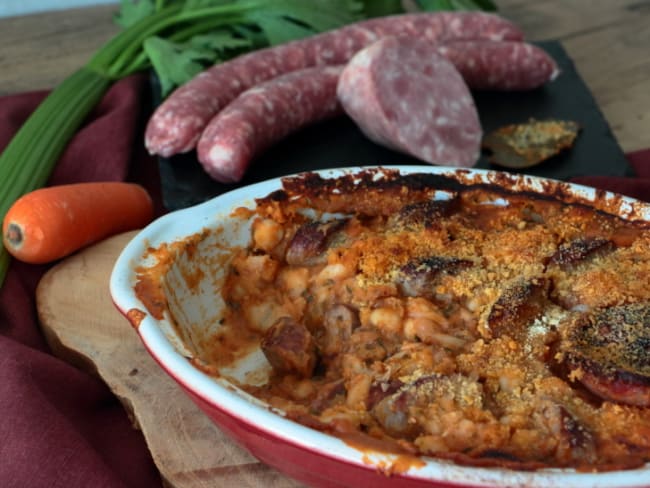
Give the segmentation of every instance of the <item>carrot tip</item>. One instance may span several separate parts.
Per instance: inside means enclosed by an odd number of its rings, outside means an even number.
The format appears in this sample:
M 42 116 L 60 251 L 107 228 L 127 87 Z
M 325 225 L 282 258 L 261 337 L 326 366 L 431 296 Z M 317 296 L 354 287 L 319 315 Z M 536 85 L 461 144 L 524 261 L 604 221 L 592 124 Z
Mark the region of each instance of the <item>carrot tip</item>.
M 22 244 L 24 236 L 22 230 L 20 226 L 14 223 L 9 223 L 6 229 L 4 237 L 6 243 L 8 248 L 10 246 L 14 248 L 18 247 Z

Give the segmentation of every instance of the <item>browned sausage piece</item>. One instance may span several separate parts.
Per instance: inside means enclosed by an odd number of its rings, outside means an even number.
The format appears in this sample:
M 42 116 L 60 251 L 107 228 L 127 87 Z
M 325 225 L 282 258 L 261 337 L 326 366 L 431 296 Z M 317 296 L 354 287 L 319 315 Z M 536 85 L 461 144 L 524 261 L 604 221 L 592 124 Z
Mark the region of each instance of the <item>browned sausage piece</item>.
M 512 23 L 496 15 L 477 12 L 439 12 L 396 15 L 364 21 L 318 35 L 250 53 L 217 65 L 197 75 L 194 79 L 180 87 L 161 104 L 149 120 L 145 136 L 145 144 L 150 153 L 166 156 L 193 150 L 203 130 L 212 117 L 243 91 L 262 82 L 288 72 L 312 66 L 345 64 L 355 53 L 383 36 L 414 36 L 436 42 L 466 39 L 511 40 L 523 40 L 523 32 Z
M 440 221 L 449 217 L 460 208 L 458 198 L 454 197 L 446 200 L 427 200 L 408 204 L 399 209 L 399 211 L 389 217 L 389 227 L 413 229 L 425 229 L 438 228 Z
M 389 38 L 380 40 L 356 54 L 343 71 L 338 84 L 337 93 L 344 110 L 356 123 L 368 138 L 379 144 L 416 157 L 428 163 L 461 167 L 473 166 L 479 158 L 482 130 L 476 107 L 468 87 L 452 63 L 437 53 L 435 44 L 413 38 Z
M 207 173 L 215 180 L 226 183 L 240 181 L 254 156 L 287 135 L 308 124 L 323 120 L 341 114 L 342 110 L 336 96 L 336 87 L 342 66 L 327 66 L 298 70 L 273 79 L 248 90 L 240 95 L 220 112 L 215 117 L 204 130 L 197 147 L 198 159 Z
M 522 279 L 505 289 L 501 295 L 493 305 L 487 318 L 487 324 L 489 329 L 485 334 L 491 338 L 497 338 L 507 335 L 511 338 L 521 339 L 527 331 L 529 325 L 542 313 L 547 300 L 549 282 L 543 278 L 536 278 L 529 281 Z
M 323 316 L 323 334 L 319 338 L 319 342 L 321 353 L 326 360 L 328 356 L 334 356 L 344 351 L 349 344 L 349 340 L 354 329 L 360 325 L 359 318 L 357 312 L 347 305 L 341 304 L 337 304 L 328 309 Z
M 282 374 L 294 374 L 301 377 L 310 377 L 316 364 L 317 358 L 316 344 L 311 334 L 305 326 L 288 317 L 282 317 L 267 330 L 261 344 L 261 349 L 274 370 Z
M 396 274 L 395 280 L 399 290 L 405 296 L 413 297 L 422 296 L 429 298 L 435 297 L 436 285 L 442 275 L 454 275 L 470 267 L 474 264 L 469 260 L 452 257 L 432 256 L 430 257 L 422 258 L 411 261 L 399 268 Z
M 294 266 L 312 266 L 326 263 L 327 259 L 326 251 L 333 240 L 346 223 L 345 219 L 339 219 L 326 222 L 313 221 L 305 224 L 298 228 L 288 245 L 285 257 L 287 263 Z
M 482 386 L 477 382 L 458 374 L 446 375 L 425 375 L 401 386 L 393 393 L 380 399 L 372 406 L 370 413 L 381 426 L 391 435 L 412 439 L 416 437 L 424 430 L 425 426 L 417 421 L 412 414 L 413 409 L 420 409 L 444 399 L 444 408 L 453 408 L 455 414 L 463 415 L 482 404 L 484 400 Z
M 549 264 L 556 265 L 564 270 L 571 270 L 580 264 L 615 250 L 615 246 L 613 242 L 607 239 L 598 237 L 580 237 L 561 245 L 555 253 L 550 257 Z
M 650 343 L 650 303 L 635 303 L 587 312 L 569 320 L 565 341 L 561 346 L 564 359 L 575 378 L 593 393 L 604 399 L 625 404 L 646 407 L 650 406 L 650 357 L 648 350 Z
M 587 460 L 595 460 L 596 452 L 595 438 L 589 429 L 563 405 L 547 398 L 537 398 L 534 402 L 534 409 L 530 420 L 542 431 L 546 430 L 549 437 L 555 438 L 557 442 L 554 454 L 558 461 L 566 465 Z

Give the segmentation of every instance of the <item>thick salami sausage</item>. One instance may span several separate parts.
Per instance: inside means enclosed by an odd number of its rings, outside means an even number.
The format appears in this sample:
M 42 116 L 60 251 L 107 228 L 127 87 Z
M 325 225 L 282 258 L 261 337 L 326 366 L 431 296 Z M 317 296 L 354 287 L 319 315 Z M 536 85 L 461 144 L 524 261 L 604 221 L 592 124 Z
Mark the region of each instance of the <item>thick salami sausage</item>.
M 436 52 L 436 46 L 431 43 L 413 38 L 384 38 L 356 54 L 342 72 L 337 90 L 338 97 L 345 111 L 370 139 L 380 144 L 414 156 L 430 163 L 463 167 L 473 166 L 479 158 L 482 132 L 475 104 L 467 85 L 452 63 Z
M 175 91 L 153 114 L 146 129 L 145 143 L 150 153 L 166 156 L 188 151 L 194 148 L 203 129 L 212 117 L 240 93 L 255 85 L 284 73 L 307 67 L 344 64 L 358 51 L 384 36 L 412 36 L 437 42 L 476 39 L 499 40 L 521 40 L 523 35 L 520 29 L 508 21 L 493 14 L 474 12 L 440 12 L 434 13 L 406 14 L 367 20 L 325 33 L 247 54 L 208 69 Z
M 326 66 L 302 69 L 283 75 L 251 88 L 240 95 L 215 116 L 203 133 L 197 147 L 198 157 L 206 172 L 215 180 L 226 183 L 239 181 L 243 176 L 252 158 L 261 151 L 288 134 L 308 124 L 341 114 L 342 110 L 336 95 L 337 82 L 343 66 Z
M 547 82 L 553 80 L 559 73 L 558 67 L 554 60 L 542 49 L 529 43 L 514 41 L 451 41 L 438 46 L 437 51 L 451 62 L 459 71 L 470 88 L 474 90 L 494 90 L 507 91 L 530 90 L 541 86 Z

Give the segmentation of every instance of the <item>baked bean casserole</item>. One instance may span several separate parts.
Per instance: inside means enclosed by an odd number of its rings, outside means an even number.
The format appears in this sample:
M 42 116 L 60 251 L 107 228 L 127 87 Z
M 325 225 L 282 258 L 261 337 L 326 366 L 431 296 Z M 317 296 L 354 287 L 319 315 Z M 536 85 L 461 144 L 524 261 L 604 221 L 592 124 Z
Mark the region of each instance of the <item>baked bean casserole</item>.
M 379 178 L 373 172 L 330 180 L 314 175 L 285 179 L 283 189 L 257 201 L 254 209 L 239 209 L 252 219 L 250 247 L 234 251 L 222 292 L 226 307 L 221 329 L 211 341 L 212 360 L 220 366 L 252 347 L 260 347 L 272 368 L 269 381 L 257 386 L 241 383 L 240 387 L 300 423 L 345 438 L 365 438 L 403 452 L 448 459 L 464 464 L 528 469 L 568 467 L 586 471 L 636 468 L 650 460 L 650 225 L 641 219 L 623 218 L 561 195 L 510 192 L 496 185 L 462 183 L 439 175 L 415 174 Z

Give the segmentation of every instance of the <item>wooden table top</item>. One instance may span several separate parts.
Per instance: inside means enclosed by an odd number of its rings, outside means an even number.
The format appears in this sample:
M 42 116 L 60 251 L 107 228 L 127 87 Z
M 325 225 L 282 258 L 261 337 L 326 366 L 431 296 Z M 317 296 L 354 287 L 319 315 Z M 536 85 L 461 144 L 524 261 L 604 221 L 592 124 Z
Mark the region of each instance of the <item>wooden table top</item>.
M 624 151 L 630 151 L 650 147 L 650 0 L 573 0 L 569 2 L 561 0 L 497 0 L 500 14 L 512 20 L 522 27 L 530 40 L 556 39 L 561 41 L 594 96 Z M 110 5 L 10 18 L 0 19 L 0 95 L 52 87 L 90 58 L 95 50 L 119 30 L 112 22 L 112 16 L 118 7 Z
M 594 96 L 624 151 L 650 148 L 650 0 L 496 0 L 501 14 L 521 26 L 530 40 L 555 39 L 561 41 Z M 86 62 L 99 47 L 119 31 L 111 19 L 118 7 L 109 5 L 12 18 L 0 19 L 0 96 L 27 91 L 50 89 Z M 295 486 L 290 481 L 276 481 L 273 486 Z M 242 466 L 253 466 L 243 461 Z M 178 471 L 187 478 L 185 471 Z
M 500 14 L 512 20 L 521 26 L 530 40 L 557 39 L 561 41 L 594 96 L 624 151 L 630 151 L 650 147 L 650 0 L 573 0 L 569 2 L 561 0 L 497 0 Z M 49 89 L 88 60 L 95 50 L 119 30 L 111 20 L 118 6 L 110 5 L 10 18 L 0 19 L 0 95 L 38 89 Z

